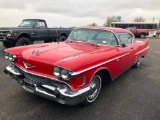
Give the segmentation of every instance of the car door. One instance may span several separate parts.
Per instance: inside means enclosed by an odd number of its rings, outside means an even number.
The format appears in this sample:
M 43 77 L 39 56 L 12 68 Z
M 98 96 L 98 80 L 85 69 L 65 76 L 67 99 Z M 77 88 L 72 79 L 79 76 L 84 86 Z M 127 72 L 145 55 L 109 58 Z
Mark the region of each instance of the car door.
M 109 31 L 103 31 L 99 33 L 96 38 L 98 44 L 103 44 L 104 46 L 102 47 L 107 48 L 109 47 L 107 46 L 112 46 L 111 48 L 113 49 L 108 51 L 106 48 L 106 54 L 102 57 L 106 57 L 106 59 L 107 57 L 106 62 L 109 61 L 110 61 L 110 62 L 106 64 L 106 68 L 108 68 L 111 74 L 112 78 L 114 78 L 118 76 L 121 72 L 121 65 L 119 60 L 121 55 L 120 54 L 120 46 L 117 38 L 114 33 L 113 33 Z
M 134 45 L 134 36 L 132 34 L 128 33 L 120 33 L 116 35 L 118 36 L 121 46 L 119 49 L 120 53 L 120 57 L 121 56 L 119 60 L 119 61 L 121 65 L 121 71 L 125 71 L 126 70 L 134 64 L 135 60 L 135 54 L 134 56 L 135 52 L 134 48 L 135 50 L 133 43 Z M 126 46 L 123 46 L 124 45 Z
M 45 22 L 43 21 L 37 21 L 36 25 L 35 29 L 36 27 L 35 31 L 36 35 L 37 33 L 39 37 L 39 40 L 48 40 L 49 38 L 50 33 L 47 27 Z

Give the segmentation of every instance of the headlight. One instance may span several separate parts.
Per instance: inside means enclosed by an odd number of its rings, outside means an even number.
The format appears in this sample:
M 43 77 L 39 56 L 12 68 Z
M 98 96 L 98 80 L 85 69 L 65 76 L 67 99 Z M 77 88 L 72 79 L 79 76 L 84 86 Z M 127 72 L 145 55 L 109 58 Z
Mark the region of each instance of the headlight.
M 8 61 L 9 57 L 9 53 L 5 53 L 4 55 L 5 59 L 7 59 Z
M 16 57 L 16 55 L 7 53 L 5 53 L 5 57 L 8 61 L 9 58 L 10 61 L 14 61 Z
M 7 33 L 7 37 L 11 37 L 12 34 L 11 33 Z
M 61 77 L 66 80 L 70 77 L 69 70 L 63 69 L 61 72 Z
M 53 74 L 58 77 L 60 76 L 61 69 L 58 67 L 54 67 Z
M 54 76 L 59 77 L 60 77 L 65 80 L 68 80 L 71 76 L 71 71 L 67 70 L 68 69 L 65 69 L 55 66 L 53 70 L 53 72 Z

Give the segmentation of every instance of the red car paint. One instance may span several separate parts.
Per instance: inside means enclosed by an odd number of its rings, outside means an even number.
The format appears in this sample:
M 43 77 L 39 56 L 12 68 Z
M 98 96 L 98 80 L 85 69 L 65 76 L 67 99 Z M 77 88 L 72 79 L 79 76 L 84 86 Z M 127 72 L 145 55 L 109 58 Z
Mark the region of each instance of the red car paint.
M 91 79 L 94 75 L 96 73 L 100 70 L 104 69 L 108 71 L 112 80 L 113 80 L 122 73 L 129 68 L 136 62 L 138 58 L 143 57 L 145 57 L 147 53 L 149 48 L 148 44 L 148 40 L 142 41 L 136 41 L 130 45 L 125 46 L 127 47 L 123 47 L 120 45 L 116 46 L 112 46 L 100 44 L 99 44 L 97 48 L 96 44 L 92 44 L 88 42 L 81 42 L 83 41 L 74 42 L 74 40 L 68 40 L 64 42 L 54 43 L 52 43 L 33 45 L 18 47 L 6 49 L 5 52 L 10 53 L 17 55 L 17 57 L 14 63 L 16 65 L 22 69 L 28 72 L 42 76 L 48 77 L 49 78 L 53 78 L 60 81 L 64 82 L 69 85 L 72 90 L 75 91 L 83 88 L 89 85 Z M 58 78 L 53 75 L 53 70 L 54 66 L 58 66 L 62 68 L 65 68 L 69 70 L 74 72 L 74 75 L 68 80 L 67 81 L 62 79 L 63 78 Z M 87 29 L 95 29 L 114 32 L 113 33 L 115 34 L 120 33 L 126 33 L 133 34 L 129 31 L 124 29 L 117 28 L 95 27 L 96 28 L 88 27 L 84 28 Z M 86 81 L 84 83 L 83 79 L 84 75 L 86 77 Z M 25 66 L 27 64 L 28 68 Z

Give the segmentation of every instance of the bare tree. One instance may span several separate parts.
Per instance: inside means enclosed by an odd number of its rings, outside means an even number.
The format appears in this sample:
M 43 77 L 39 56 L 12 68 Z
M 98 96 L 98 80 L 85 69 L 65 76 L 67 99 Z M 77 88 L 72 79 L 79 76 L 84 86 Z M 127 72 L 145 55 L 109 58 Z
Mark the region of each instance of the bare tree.
M 120 21 L 117 16 L 110 16 L 112 17 L 107 17 L 107 19 L 103 26 L 108 27 L 110 27 L 111 22 L 116 22 Z
M 90 24 L 86 25 L 88 26 L 98 26 L 98 24 L 96 23 L 92 23 Z
M 145 22 L 145 19 L 142 17 L 137 17 L 132 21 L 135 22 Z

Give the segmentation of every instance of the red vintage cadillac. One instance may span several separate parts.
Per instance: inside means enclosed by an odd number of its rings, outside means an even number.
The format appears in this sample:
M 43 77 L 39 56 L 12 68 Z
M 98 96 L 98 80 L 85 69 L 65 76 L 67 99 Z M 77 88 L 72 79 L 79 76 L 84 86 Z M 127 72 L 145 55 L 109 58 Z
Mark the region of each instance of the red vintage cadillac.
M 84 105 L 92 104 L 96 99 L 101 89 L 103 82 L 108 82 L 113 80 L 122 73 L 131 67 L 135 67 L 136 68 L 140 66 L 141 59 L 145 57 L 147 53 L 149 48 L 148 44 L 148 40 L 140 41 L 136 41 L 133 34 L 129 31 L 125 29 L 116 28 L 98 27 L 84 27 L 74 29 L 70 34 L 67 40 L 63 42 L 50 43 L 44 44 L 39 44 L 26 46 L 11 48 L 5 50 L 5 58 L 11 61 L 9 66 L 5 68 L 4 72 L 17 80 L 23 88 L 27 91 L 58 102 L 62 104 L 71 105 L 75 105 L 81 103 Z

